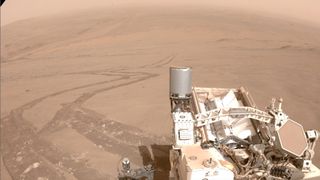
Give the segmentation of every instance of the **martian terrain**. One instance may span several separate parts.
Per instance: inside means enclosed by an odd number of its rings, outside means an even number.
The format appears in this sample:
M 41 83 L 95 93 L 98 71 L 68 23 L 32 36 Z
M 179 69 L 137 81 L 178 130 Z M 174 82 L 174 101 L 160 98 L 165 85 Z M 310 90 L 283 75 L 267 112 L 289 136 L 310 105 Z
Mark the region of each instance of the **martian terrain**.
M 101 8 L 57 15 L 38 17 L 13 22 L 1 27 L 1 180 L 95 180 L 116 179 L 120 158 L 127 157 L 137 166 L 150 163 L 155 165 L 155 179 L 167 180 L 169 168 L 168 152 L 172 141 L 172 123 L 170 118 L 169 89 L 169 66 L 191 66 L 193 70 L 193 85 L 201 87 L 224 87 L 228 88 L 244 86 L 249 90 L 261 110 L 269 104 L 272 97 L 280 97 L 284 99 L 283 110 L 293 119 L 303 125 L 305 129 L 320 129 L 320 27 L 310 24 L 242 11 L 200 6 L 172 7 L 134 6 L 119 9 Z M 316 148 L 315 164 L 320 167 L 320 149 L 318 144 Z

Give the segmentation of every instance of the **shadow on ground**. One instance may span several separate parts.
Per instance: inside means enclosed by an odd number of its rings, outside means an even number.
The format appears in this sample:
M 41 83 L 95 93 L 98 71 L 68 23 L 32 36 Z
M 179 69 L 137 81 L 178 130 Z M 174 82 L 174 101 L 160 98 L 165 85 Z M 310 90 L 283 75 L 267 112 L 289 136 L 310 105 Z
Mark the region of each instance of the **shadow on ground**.
M 159 145 L 155 144 L 150 146 L 150 149 L 146 146 L 139 146 L 139 151 L 143 161 L 143 165 L 147 165 L 152 164 L 155 170 L 154 175 L 154 180 L 160 180 L 169 179 L 170 164 L 169 159 L 169 150 L 171 149 L 171 145 Z

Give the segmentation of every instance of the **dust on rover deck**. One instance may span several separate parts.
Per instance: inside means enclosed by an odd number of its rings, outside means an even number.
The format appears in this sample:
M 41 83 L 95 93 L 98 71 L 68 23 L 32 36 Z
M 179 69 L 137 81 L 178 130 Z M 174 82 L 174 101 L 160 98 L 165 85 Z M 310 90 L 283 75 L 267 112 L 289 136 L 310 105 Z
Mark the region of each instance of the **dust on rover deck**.
M 191 68 L 185 67 L 170 67 L 170 89 L 171 111 L 173 123 L 174 143 L 170 155 L 171 170 L 170 175 L 172 179 L 192 180 L 241 179 L 308 179 L 320 177 L 320 170 L 312 164 L 312 160 L 314 153 L 315 144 L 319 136 L 319 132 L 315 130 L 311 130 L 305 131 L 301 125 L 290 118 L 282 109 L 282 99 L 272 99 L 271 104 L 264 110 L 258 110 L 248 91 L 242 87 L 237 89 L 192 87 L 192 72 Z

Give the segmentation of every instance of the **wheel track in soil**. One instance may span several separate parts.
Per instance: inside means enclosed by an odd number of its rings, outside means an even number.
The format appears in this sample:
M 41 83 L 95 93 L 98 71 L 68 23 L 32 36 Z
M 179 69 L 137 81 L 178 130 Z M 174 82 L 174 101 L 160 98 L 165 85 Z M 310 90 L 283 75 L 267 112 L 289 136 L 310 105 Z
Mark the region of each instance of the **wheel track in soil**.
M 104 151 L 114 153 L 137 160 L 140 156 L 136 145 L 149 145 L 156 142 L 165 143 L 169 142 L 167 137 L 160 137 L 149 134 L 137 128 L 108 119 L 92 110 L 82 107 L 84 103 L 97 94 L 126 86 L 159 76 L 159 74 L 143 72 L 139 69 L 154 68 L 160 68 L 172 62 L 176 56 L 172 55 L 156 62 L 138 67 L 135 71 L 130 72 L 128 68 L 99 70 L 73 73 L 76 74 L 101 75 L 118 77 L 115 79 L 92 83 L 60 91 L 38 98 L 17 108 L 12 110 L 8 116 L 2 118 L 1 133 L 2 152 L 4 163 L 13 179 L 35 179 L 42 176 L 50 179 L 77 179 L 81 180 L 92 179 L 100 180 L 114 178 L 107 174 L 102 174 L 88 165 L 86 160 L 75 161 L 70 154 L 63 152 L 42 137 L 65 128 L 71 128 L 75 130 L 93 143 L 101 146 Z M 38 130 L 29 122 L 23 116 L 24 111 L 29 110 L 40 103 L 49 98 L 58 96 L 70 92 L 102 85 L 106 87 L 87 92 L 82 95 L 72 102 L 63 105 L 61 109 L 56 112 L 52 120 L 45 125 L 42 129 Z M 22 172 L 35 162 L 41 162 L 41 166 L 27 173 Z M 117 84 L 116 83 L 124 80 L 125 82 Z M 120 130 L 123 133 L 119 134 Z

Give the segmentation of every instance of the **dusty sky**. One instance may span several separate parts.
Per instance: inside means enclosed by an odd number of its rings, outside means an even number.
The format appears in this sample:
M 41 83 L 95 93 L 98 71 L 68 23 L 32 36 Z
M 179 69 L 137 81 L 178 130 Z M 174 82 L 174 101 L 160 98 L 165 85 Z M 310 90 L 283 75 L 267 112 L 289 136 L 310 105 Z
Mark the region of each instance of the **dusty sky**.
M 241 9 L 247 11 L 257 12 L 264 15 L 271 15 L 282 18 L 290 18 L 300 20 L 318 25 L 320 25 L 320 13 L 319 9 L 320 5 L 320 0 L 303 0 L 305 1 L 297 0 L 234 0 L 230 1 L 224 0 L 205 0 L 198 2 L 189 0 L 185 1 L 179 0 L 174 1 L 162 0 L 158 2 L 155 0 L 114 0 L 91 0 L 89 1 L 79 0 L 7 0 L 6 1 L 1 8 L 1 25 L 9 24 L 15 21 L 40 16 L 49 15 L 94 8 L 99 7 L 120 7 L 124 5 L 140 4 L 149 5 L 167 5 L 171 6 L 178 5 L 176 6 L 197 5 L 216 6 L 220 7 Z

